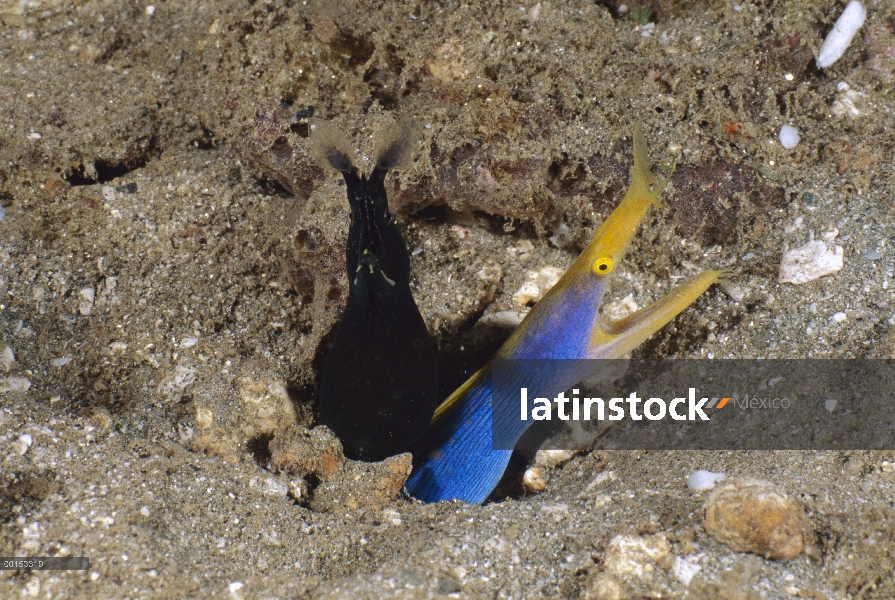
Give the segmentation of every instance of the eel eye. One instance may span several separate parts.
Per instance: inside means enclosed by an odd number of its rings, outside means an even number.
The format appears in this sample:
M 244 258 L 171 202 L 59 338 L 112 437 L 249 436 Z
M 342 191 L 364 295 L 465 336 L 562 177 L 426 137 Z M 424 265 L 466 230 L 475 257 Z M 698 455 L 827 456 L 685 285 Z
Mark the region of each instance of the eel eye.
M 613 260 L 609 257 L 602 257 L 595 260 L 592 266 L 592 269 L 595 274 L 602 275 L 607 275 L 612 271 L 613 267 Z

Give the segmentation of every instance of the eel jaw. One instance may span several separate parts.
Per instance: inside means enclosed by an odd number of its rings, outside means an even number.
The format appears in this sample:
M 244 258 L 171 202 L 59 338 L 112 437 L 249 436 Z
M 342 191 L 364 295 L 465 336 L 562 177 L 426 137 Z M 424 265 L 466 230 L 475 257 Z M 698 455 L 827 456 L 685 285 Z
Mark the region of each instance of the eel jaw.
M 731 270 L 706 270 L 675 289 L 667 295 L 646 307 L 617 321 L 607 322 L 597 313 L 591 337 L 591 344 L 586 358 L 602 358 L 607 359 L 622 358 L 673 319 L 693 302 L 713 284 L 733 274 Z

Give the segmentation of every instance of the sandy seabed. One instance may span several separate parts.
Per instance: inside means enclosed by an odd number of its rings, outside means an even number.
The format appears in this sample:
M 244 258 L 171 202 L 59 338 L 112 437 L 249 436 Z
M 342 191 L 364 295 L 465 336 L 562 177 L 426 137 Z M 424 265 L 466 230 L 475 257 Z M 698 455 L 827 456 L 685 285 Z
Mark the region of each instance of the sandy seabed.
M 661 207 L 647 218 L 613 284 L 613 308 L 644 306 L 699 269 L 731 267 L 737 278 L 708 292 L 637 351 L 637 356 L 687 358 L 895 358 L 895 265 L 893 261 L 895 4 L 868 2 L 868 19 L 841 60 L 823 71 L 813 63 L 820 44 L 844 6 L 837 2 L 534 2 L 523 3 L 391 2 L 59 2 L 0 1 L 0 556 L 89 556 L 89 571 L 0 571 L 0 597 L 182 598 L 580 597 L 585 598 L 895 598 L 895 451 L 805 452 L 589 452 L 546 472 L 547 490 L 528 496 L 510 482 L 484 506 L 391 499 L 381 505 L 315 510 L 300 498 L 314 489 L 271 467 L 270 441 L 287 424 L 313 425 L 320 360 L 347 293 L 342 264 L 348 209 L 337 177 L 316 167 L 307 153 L 307 112 L 336 121 L 368 161 L 374 132 L 404 117 L 418 122 L 424 134 L 412 168 L 388 176 L 389 194 L 412 255 L 414 296 L 438 347 L 444 395 L 484 364 L 525 308 L 513 296 L 534 274 L 567 267 L 626 190 L 634 122 L 642 121 L 657 173 L 669 177 Z M 733 551 L 706 533 L 701 510 L 707 494 L 687 490 L 686 478 L 695 468 L 765 480 L 797 499 L 807 514 L 804 553 L 785 562 Z M 843 249 L 843 269 L 801 285 L 777 282 L 783 254 L 812 240 Z M 777 137 L 784 123 L 799 130 L 800 144 L 784 150 Z

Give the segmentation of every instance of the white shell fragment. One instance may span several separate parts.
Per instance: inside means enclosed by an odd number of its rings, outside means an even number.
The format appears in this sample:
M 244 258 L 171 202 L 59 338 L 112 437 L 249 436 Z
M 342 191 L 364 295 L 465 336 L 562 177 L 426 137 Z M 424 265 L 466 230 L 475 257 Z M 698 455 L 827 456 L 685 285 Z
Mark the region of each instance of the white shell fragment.
M 33 437 L 29 434 L 22 434 L 18 439 L 13 445 L 16 452 L 20 455 L 24 455 L 29 450 L 33 443 Z
M 779 278 L 780 283 L 802 284 L 836 272 L 843 268 L 843 248 L 837 245 L 830 248 L 823 241 L 815 240 L 807 243 L 803 246 L 790 250 L 784 254 L 780 267 Z
M 79 311 L 81 315 L 88 316 L 92 313 L 95 297 L 95 292 L 94 288 L 82 288 L 79 293 L 81 300 L 79 304 Z
M 831 110 L 834 115 L 838 117 L 846 116 L 853 117 L 860 117 L 866 110 L 866 94 L 854 90 L 845 82 L 839 82 L 837 85 L 837 95 L 835 100 L 831 106 Z
M 843 54 L 850 44 L 858 30 L 864 23 L 866 16 L 866 8 L 857 0 L 852 0 L 846 7 L 821 46 L 817 60 L 818 67 L 827 68 L 836 62 Z
M 13 392 L 25 392 L 29 390 L 31 386 L 31 382 L 27 379 L 23 377 L 10 377 L 8 378 L 0 379 L 0 393 Z
M 712 472 L 705 470 L 696 470 L 687 477 L 687 488 L 694 491 L 702 491 L 712 489 L 718 481 L 722 481 L 726 478 L 726 474 Z
M 0 367 L 3 367 L 5 371 L 9 371 L 12 365 L 15 361 L 14 351 L 8 346 L 4 346 L 2 350 L 0 350 Z
M 789 125 L 783 125 L 779 132 L 779 139 L 782 146 L 787 149 L 791 149 L 798 145 L 800 138 L 798 130 L 796 128 Z

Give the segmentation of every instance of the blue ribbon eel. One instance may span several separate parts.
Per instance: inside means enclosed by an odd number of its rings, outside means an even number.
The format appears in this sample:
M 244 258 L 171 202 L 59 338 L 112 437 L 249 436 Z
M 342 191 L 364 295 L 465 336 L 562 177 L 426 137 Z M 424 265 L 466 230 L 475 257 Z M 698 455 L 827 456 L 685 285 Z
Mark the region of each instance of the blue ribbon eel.
M 500 348 L 492 359 L 621 359 L 670 321 L 717 281 L 731 273 L 726 270 L 706 270 L 654 303 L 618 321 L 608 322 L 600 316 L 599 307 L 608 286 L 610 275 L 622 259 L 630 242 L 651 205 L 659 206 L 658 197 L 661 186 L 651 172 L 645 139 L 638 123 L 633 136 L 634 161 L 630 185 L 623 200 L 596 231 L 587 247 L 562 277 L 532 309 L 514 332 Z M 475 504 L 483 503 L 499 481 L 510 459 L 511 450 L 494 450 L 492 442 L 492 362 L 477 372 L 438 407 L 421 446 L 426 451 L 419 455 L 417 464 L 405 487 L 408 495 L 427 502 L 456 499 Z M 588 372 L 564 373 L 558 371 L 553 382 L 537 382 L 543 386 L 562 391 L 593 374 Z M 513 421 L 494 424 L 499 428 L 510 428 L 500 434 L 515 443 L 531 422 Z

